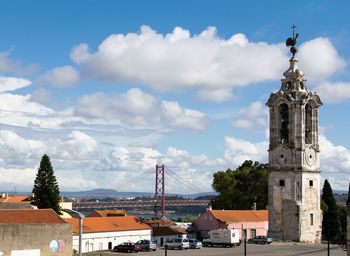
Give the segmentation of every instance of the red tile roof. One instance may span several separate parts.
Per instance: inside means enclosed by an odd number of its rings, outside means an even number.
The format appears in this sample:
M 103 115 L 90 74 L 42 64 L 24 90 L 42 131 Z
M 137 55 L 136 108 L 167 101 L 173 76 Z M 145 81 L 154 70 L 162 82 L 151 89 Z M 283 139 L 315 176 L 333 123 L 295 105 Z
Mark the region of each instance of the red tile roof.
M 152 227 L 153 235 L 154 236 L 168 236 L 180 234 L 187 234 L 186 229 L 180 227 L 172 226 L 155 226 L 157 227 Z
M 51 209 L 0 209 L 0 224 L 53 224 L 66 223 L 63 219 Z
M 119 217 L 128 216 L 127 212 L 123 210 L 95 210 L 91 212 L 90 212 L 88 216 L 86 217 Z
M 0 203 L 25 203 L 23 202 L 27 203 L 30 202 L 29 197 L 30 196 L 24 196 L 14 195 L 16 196 L 12 196 L 0 197 Z
M 125 216 L 123 217 L 87 217 L 83 219 L 83 233 L 107 232 L 119 231 L 134 230 L 139 230 L 152 229 L 149 225 L 141 222 L 138 218 L 131 216 Z M 73 225 L 73 232 L 76 236 L 79 231 L 79 219 L 73 218 L 65 219 L 65 221 Z
M 209 212 L 217 219 L 220 221 L 228 223 L 233 222 L 255 222 L 268 221 L 268 210 L 210 210 Z

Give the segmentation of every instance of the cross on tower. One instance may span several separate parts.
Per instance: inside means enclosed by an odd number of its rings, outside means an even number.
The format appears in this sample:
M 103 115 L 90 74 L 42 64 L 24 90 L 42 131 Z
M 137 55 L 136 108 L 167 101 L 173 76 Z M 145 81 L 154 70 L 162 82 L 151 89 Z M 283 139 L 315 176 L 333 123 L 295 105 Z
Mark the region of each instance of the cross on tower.
M 293 40 L 295 37 L 295 32 L 297 27 L 294 23 L 291 28 L 292 28 L 293 36 Z

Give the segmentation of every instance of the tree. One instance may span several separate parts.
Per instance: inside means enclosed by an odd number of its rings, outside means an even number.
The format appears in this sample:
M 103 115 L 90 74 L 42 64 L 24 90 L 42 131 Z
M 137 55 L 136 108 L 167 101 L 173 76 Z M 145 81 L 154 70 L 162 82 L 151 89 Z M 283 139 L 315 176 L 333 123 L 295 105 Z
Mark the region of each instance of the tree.
M 60 199 L 60 192 L 59 188 L 58 183 L 54 174 L 53 168 L 51 164 L 49 156 L 45 154 L 42 158 L 40 163 L 40 167 L 38 169 L 38 173 L 37 173 L 32 192 L 34 195 L 33 199 L 32 204 L 37 206 L 39 209 L 46 208 L 52 208 L 56 213 L 61 214 L 61 210 L 59 205 Z
M 329 180 L 325 180 L 322 193 L 322 198 L 323 202 L 328 206 L 323 209 L 323 211 L 322 234 L 324 239 L 327 239 L 334 240 L 338 239 L 341 233 L 341 228 L 340 224 L 339 211 L 331 186 L 328 181 Z
M 252 209 L 255 203 L 257 209 L 266 209 L 268 201 L 268 173 L 266 164 L 261 164 L 258 162 L 254 162 L 250 160 L 246 160 L 242 165 L 235 170 L 228 169 L 225 171 L 221 171 L 214 174 L 214 178 L 212 186 L 215 191 L 220 194 L 215 198 L 211 202 L 213 209 Z

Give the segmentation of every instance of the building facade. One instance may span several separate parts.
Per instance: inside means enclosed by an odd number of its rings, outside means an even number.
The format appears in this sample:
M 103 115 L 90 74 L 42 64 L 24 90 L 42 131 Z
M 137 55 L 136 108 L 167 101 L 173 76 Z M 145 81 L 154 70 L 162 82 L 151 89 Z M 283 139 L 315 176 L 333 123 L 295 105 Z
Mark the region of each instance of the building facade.
M 72 256 L 72 226 L 66 222 L 50 209 L 12 209 L 10 210 L 0 210 L 0 255 L 5 256 L 15 256 L 19 255 L 38 256 Z
M 268 210 L 208 210 L 195 220 L 193 224 L 194 228 L 198 233 L 199 238 L 203 238 L 208 237 L 208 233 L 210 230 L 221 229 L 236 229 L 240 230 L 240 238 L 242 240 L 244 232 L 247 239 L 262 235 L 266 236 L 268 231 Z
M 135 217 L 131 216 L 122 216 L 118 217 L 87 217 L 83 219 L 82 246 L 82 251 L 83 253 L 101 250 L 109 250 L 124 242 L 136 242 L 144 239 L 151 240 L 151 235 L 152 231 L 150 226 L 142 222 Z M 64 220 L 73 225 L 73 249 L 78 251 L 79 245 L 79 220 L 75 218 L 68 218 Z
M 320 164 L 318 134 L 318 108 L 323 104 L 316 93 L 308 91 L 306 80 L 303 73 L 298 66 L 298 61 L 294 56 L 297 50 L 295 46 L 297 36 L 293 33 L 293 38 L 287 39 L 286 45 L 291 47 L 292 56 L 289 68 L 285 71 L 279 91 L 271 94 L 267 103 L 270 119 L 269 130 L 270 134 L 269 155 L 268 205 L 269 215 L 269 235 L 278 240 L 289 240 L 301 242 L 317 243 L 321 242 L 322 216 L 320 208 Z

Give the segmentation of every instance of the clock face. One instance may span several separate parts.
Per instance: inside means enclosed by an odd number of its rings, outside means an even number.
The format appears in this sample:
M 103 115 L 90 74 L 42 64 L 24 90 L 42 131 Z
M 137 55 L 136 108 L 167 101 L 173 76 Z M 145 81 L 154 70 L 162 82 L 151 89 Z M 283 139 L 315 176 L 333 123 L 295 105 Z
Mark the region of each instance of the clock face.
M 315 150 L 311 148 L 307 148 L 304 155 L 306 164 L 310 166 L 314 165 L 316 161 L 316 154 Z
M 274 152 L 274 162 L 279 165 L 282 165 L 289 164 L 291 160 L 291 152 L 288 148 L 284 147 L 279 147 L 281 148 L 276 148 L 276 150 Z

